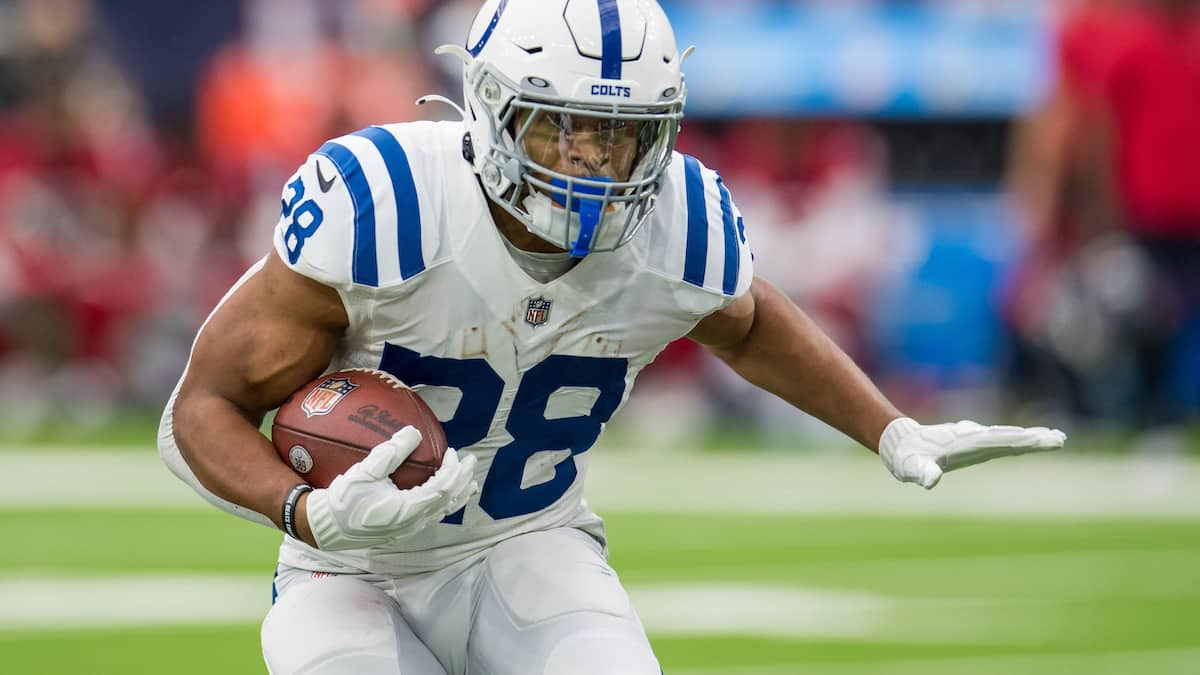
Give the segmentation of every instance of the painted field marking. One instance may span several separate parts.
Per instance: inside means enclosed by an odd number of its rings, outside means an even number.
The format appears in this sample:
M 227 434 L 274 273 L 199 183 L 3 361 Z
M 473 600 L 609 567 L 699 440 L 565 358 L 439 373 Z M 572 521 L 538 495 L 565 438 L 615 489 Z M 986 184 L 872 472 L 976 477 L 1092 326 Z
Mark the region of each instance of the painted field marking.
M 1040 645 L 1051 648 L 1056 638 L 1052 626 L 1061 618 L 1055 611 L 1055 600 L 1013 601 L 1002 599 L 903 598 L 862 592 L 763 584 L 682 583 L 630 585 L 628 591 L 649 633 L 677 637 L 730 636 L 860 640 L 883 644 Z M 28 631 L 75 629 L 215 625 L 257 626 L 270 608 L 270 576 L 269 575 L 181 575 L 80 578 L 0 577 L 0 641 Z
M 849 662 L 822 662 L 802 665 L 756 666 L 729 665 L 718 668 L 673 668 L 672 675 L 804 675 L 963 675 L 1010 675 L 1014 673 L 1086 673 L 1090 675 L 1127 675 L 1132 672 L 1141 675 L 1181 675 L 1200 672 L 1200 648 L 1179 649 L 1103 651 L 1099 652 L 1066 652 L 1026 655 L 994 655 L 972 658 L 950 657 L 943 659 L 899 659 L 892 661 L 880 659 Z
M 870 454 L 841 457 L 748 453 L 744 456 L 673 452 L 605 452 L 598 448 L 590 462 L 587 496 L 598 512 L 639 511 L 666 513 L 713 513 L 1025 518 L 1064 517 L 1091 518 L 1200 518 L 1200 461 L 1185 457 L 1112 457 L 1029 456 L 998 461 L 951 474 L 933 492 L 896 483 Z M 213 508 L 167 471 L 152 451 L 12 451 L 0 453 L 5 467 L 6 489 L 0 492 L 0 509 L 79 507 L 154 508 Z M 687 489 L 663 489 L 666 484 Z

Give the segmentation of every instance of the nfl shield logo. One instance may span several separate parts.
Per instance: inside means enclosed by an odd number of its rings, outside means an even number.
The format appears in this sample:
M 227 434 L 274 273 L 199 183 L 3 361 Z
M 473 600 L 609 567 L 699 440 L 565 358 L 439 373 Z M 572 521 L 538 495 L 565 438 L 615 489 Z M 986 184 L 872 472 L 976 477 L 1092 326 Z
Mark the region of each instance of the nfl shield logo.
M 301 403 L 301 408 L 309 418 L 330 413 L 334 408 L 345 396 L 358 387 L 347 378 L 328 378 L 311 391 Z
M 553 302 L 542 297 L 529 300 L 525 316 L 526 323 L 534 327 L 544 324 L 548 319 L 550 311 Z

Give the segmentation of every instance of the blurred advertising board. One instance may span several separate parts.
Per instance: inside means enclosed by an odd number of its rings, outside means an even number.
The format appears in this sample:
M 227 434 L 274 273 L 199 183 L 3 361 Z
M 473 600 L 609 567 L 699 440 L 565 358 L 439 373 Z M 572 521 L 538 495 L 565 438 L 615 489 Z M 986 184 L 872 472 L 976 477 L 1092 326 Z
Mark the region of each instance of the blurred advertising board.
M 859 116 L 916 118 L 923 117 L 1007 117 L 1027 110 L 1043 97 L 1052 77 L 1051 4 L 1036 0 L 998 0 L 987 2 L 968 0 L 859 0 L 791 2 L 768 1 L 720 2 L 678 0 L 664 2 L 682 48 L 695 43 L 699 48 L 685 66 L 689 89 L 688 114 L 706 117 L 749 115 Z

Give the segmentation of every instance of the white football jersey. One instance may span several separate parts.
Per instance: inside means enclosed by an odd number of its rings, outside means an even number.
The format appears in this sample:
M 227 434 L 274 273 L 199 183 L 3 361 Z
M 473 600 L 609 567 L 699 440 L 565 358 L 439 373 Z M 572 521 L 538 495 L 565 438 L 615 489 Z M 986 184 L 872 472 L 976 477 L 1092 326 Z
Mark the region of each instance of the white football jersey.
M 442 420 L 450 446 L 476 456 L 479 491 L 465 508 L 395 549 L 322 553 L 288 537 L 281 551 L 281 562 L 301 568 L 402 573 L 436 569 L 517 533 L 563 526 L 578 526 L 603 539 L 602 524 L 581 499 L 591 446 L 630 393 L 635 377 L 668 343 L 688 333 L 699 320 L 746 293 L 754 273 L 739 214 L 718 175 L 690 157 L 677 154 L 655 211 L 631 242 L 611 253 L 592 253 L 559 278 L 543 284 L 529 277 L 511 256 L 489 212 L 488 203 L 463 152 L 463 124 L 418 122 L 370 128 L 329 141 L 310 157 L 283 190 L 283 214 L 273 237 L 277 253 L 295 271 L 338 290 L 351 322 L 328 371 L 357 367 L 384 369 L 414 388 Z

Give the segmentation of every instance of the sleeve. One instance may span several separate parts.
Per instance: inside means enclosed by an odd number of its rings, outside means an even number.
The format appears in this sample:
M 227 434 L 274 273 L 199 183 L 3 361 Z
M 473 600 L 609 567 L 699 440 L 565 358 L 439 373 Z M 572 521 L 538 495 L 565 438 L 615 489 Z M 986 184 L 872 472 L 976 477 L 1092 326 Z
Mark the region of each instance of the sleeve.
M 319 151 L 309 156 L 307 160 L 286 183 L 281 196 L 281 213 L 274 232 L 274 246 L 279 257 L 295 272 L 342 291 L 351 290 L 357 280 L 364 279 L 360 269 L 357 275 L 355 270 L 356 244 L 356 210 L 353 196 L 346 181 L 327 154 Z M 327 142 L 322 151 L 331 146 Z
M 361 293 L 377 288 L 401 283 L 425 271 L 425 254 L 422 244 L 422 205 L 418 197 L 409 156 L 393 129 L 371 127 L 330 141 L 314 152 L 285 185 L 281 198 L 281 215 L 273 235 L 276 252 L 292 270 L 345 293 Z
M 747 292 L 754 277 L 754 258 L 747 240 L 742 216 L 721 176 L 691 156 L 679 155 L 670 174 L 670 194 L 665 196 L 670 203 L 665 214 L 668 219 L 667 236 L 663 237 L 655 254 L 660 273 L 682 282 L 681 303 L 687 298 L 685 310 L 699 317 L 724 308 Z M 686 291 L 690 289 L 702 291 L 700 295 Z

